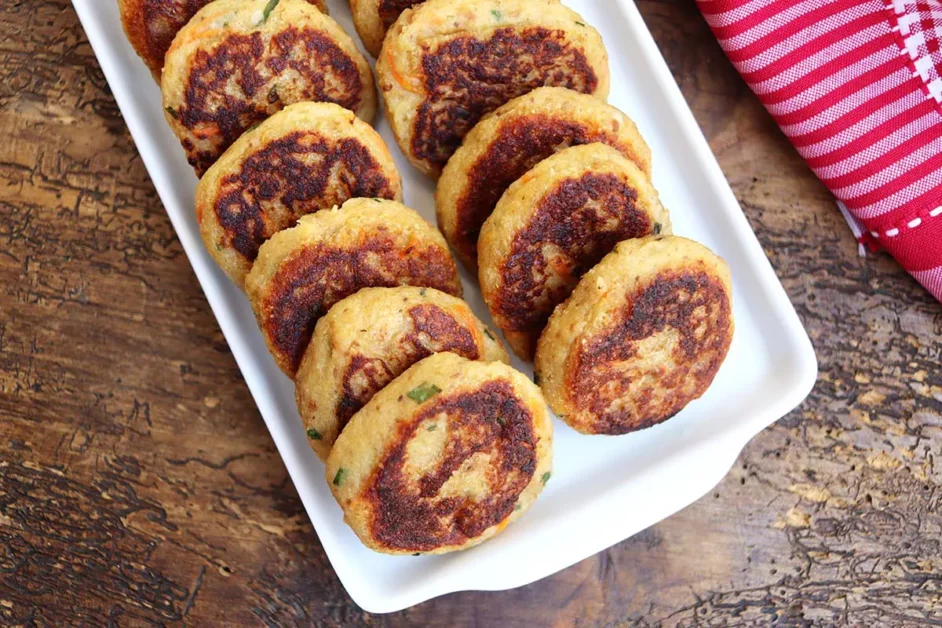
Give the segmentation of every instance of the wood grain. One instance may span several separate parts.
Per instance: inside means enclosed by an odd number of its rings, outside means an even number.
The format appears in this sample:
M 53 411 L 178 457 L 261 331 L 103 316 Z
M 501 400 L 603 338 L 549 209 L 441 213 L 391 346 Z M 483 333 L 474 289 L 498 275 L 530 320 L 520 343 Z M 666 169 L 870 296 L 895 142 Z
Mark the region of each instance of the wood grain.
M 641 1 L 640 7 L 781 280 L 810 333 L 821 363 L 817 389 L 800 408 L 755 438 L 716 491 L 656 527 L 544 581 L 509 593 L 458 593 L 391 616 L 369 616 L 358 609 L 340 586 L 318 542 L 146 174 L 71 6 L 66 0 L 12 0 L 0 12 L 0 396 L 0 621 L 7 625 L 256 625 L 629 626 L 808 625 L 899 626 L 942 625 L 942 461 L 942 308 L 886 256 L 862 259 L 828 192 L 816 181 L 727 63 L 690 0 Z

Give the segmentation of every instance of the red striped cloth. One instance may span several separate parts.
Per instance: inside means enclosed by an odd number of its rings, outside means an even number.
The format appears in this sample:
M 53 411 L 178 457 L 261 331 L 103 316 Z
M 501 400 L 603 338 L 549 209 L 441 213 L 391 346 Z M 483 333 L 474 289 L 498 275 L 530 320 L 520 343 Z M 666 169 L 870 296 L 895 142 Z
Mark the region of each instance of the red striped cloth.
M 697 0 L 698 5 L 729 58 L 815 173 L 831 190 L 862 245 L 885 248 L 940 301 L 942 295 L 942 48 L 942 0 Z

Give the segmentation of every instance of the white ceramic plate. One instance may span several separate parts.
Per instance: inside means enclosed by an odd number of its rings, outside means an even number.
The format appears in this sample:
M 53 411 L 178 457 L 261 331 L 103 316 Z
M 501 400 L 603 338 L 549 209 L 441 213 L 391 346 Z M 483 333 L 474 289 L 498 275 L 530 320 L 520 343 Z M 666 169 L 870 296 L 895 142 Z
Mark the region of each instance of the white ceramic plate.
M 165 124 L 158 87 L 123 36 L 116 0 L 72 0 L 156 188 L 337 575 L 355 601 L 369 612 L 392 612 L 449 592 L 464 590 L 499 590 L 522 586 L 578 562 L 650 526 L 698 499 L 722 479 L 748 440 L 800 403 L 810 392 L 818 370 L 812 346 L 632 0 L 568 0 L 569 5 L 600 30 L 609 48 L 613 75 L 611 101 L 635 120 L 653 152 L 654 183 L 671 213 L 676 233 L 701 241 L 726 259 L 733 271 L 736 333 L 729 356 L 708 393 L 666 424 L 630 436 L 585 438 L 556 420 L 554 474 L 546 489 L 529 514 L 495 539 L 469 551 L 441 557 L 386 557 L 366 549 L 342 520 L 342 515 L 326 485 L 323 466 L 309 448 L 293 402 L 293 386 L 271 360 L 245 297 L 214 264 L 202 246 L 193 210 L 195 179 L 180 146 Z M 399 154 L 385 119 L 377 126 L 393 150 L 404 178 L 406 203 L 434 223 L 433 185 L 409 167 Z M 489 320 L 475 281 L 464 275 L 466 294 L 477 314 Z M 330 0 L 330 12 L 350 33 L 354 33 L 346 1 Z M 531 375 L 533 370 L 518 362 L 514 365 Z

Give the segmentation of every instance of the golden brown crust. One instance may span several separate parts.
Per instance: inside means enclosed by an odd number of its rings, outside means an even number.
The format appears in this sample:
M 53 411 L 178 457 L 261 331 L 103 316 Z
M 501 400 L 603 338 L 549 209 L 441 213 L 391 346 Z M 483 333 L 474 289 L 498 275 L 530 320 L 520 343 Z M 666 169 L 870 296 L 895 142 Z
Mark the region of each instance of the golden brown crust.
M 401 201 L 401 179 L 392 157 L 378 133 L 348 110 L 330 103 L 297 103 L 272 116 L 257 128 L 242 135 L 198 183 L 196 194 L 196 210 L 204 243 L 218 264 L 237 285 L 241 288 L 262 243 L 279 231 L 294 225 L 302 215 L 341 205 L 351 198 L 380 198 Z
M 204 8 L 179 32 L 167 54 L 161 85 L 167 121 L 179 138 L 197 175 L 201 176 L 242 133 L 291 103 L 307 101 L 335 103 L 354 112 L 367 122 L 372 120 L 376 107 L 376 93 L 369 65 L 354 43 L 338 24 L 302 0 L 282 0 L 268 13 L 266 0 L 216 0 Z
M 509 188 L 483 226 L 478 244 L 480 282 L 484 298 L 495 321 L 516 353 L 524 360 L 532 360 L 537 340 L 555 307 L 566 300 L 584 273 L 593 267 L 621 241 L 653 234 L 668 234 L 672 231 L 669 218 L 645 174 L 616 150 L 604 144 L 591 144 L 567 149 L 543 161 Z
M 385 553 L 441 553 L 468 548 L 493 536 L 522 514 L 539 493 L 548 478 L 551 462 L 552 425 L 538 390 L 529 380 L 503 363 L 472 362 L 450 353 L 440 353 L 421 361 L 376 395 L 352 420 L 336 442 L 327 462 L 327 478 L 348 522 L 367 546 Z
M 389 287 L 404 285 L 431 287 L 456 296 L 462 295 L 456 265 L 439 233 L 412 210 L 396 202 L 377 199 L 352 199 L 339 209 L 304 215 L 296 227 L 279 232 L 261 247 L 255 263 L 246 280 L 246 290 L 263 334 L 276 362 L 285 373 L 293 377 L 311 338 L 316 322 L 337 302 L 365 287 Z
M 128 39 L 134 49 L 151 71 L 156 80 L 160 80 L 166 53 L 179 30 L 204 6 L 212 0 L 118 0 L 123 26 Z M 313 5 L 326 14 L 327 8 L 324 0 L 307 0 Z
M 728 352 L 734 330 L 729 272 L 724 262 L 703 246 L 682 238 L 667 236 L 654 236 L 620 243 L 613 252 L 584 277 L 569 300 L 555 311 L 537 345 L 536 368 L 544 394 L 557 415 L 578 431 L 591 434 L 621 434 L 649 427 L 671 418 L 708 389 Z
M 494 336 L 475 316 L 468 305 L 460 299 L 431 288 L 399 287 L 395 288 L 366 288 L 339 302 L 317 323 L 313 337 L 295 377 L 297 405 L 312 447 L 321 458 L 326 458 L 335 440 L 349 421 L 375 394 L 412 365 L 435 353 L 450 352 L 468 359 L 509 362 L 509 357 Z
M 574 145 L 601 142 L 616 148 L 649 176 L 651 167 L 650 151 L 632 121 L 620 111 L 594 98 L 561 88 L 541 88 L 510 102 L 487 117 L 466 137 L 464 143 L 448 163 L 438 184 L 436 202 L 439 225 L 460 260 L 477 272 L 477 243 L 481 227 L 507 188 L 538 163 L 561 149 Z
M 516 97 L 542 86 L 560 86 L 606 99 L 609 87 L 608 59 L 600 35 L 577 14 L 555 0 L 430 0 L 404 12 L 389 32 L 377 63 L 377 72 L 391 126 L 403 153 L 423 172 L 436 177 L 464 137 L 484 115 Z

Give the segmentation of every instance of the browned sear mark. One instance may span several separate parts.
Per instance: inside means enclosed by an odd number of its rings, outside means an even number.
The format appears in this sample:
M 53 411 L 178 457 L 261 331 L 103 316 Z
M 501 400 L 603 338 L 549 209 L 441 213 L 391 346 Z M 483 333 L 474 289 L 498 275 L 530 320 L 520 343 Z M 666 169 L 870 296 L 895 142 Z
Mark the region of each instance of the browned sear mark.
M 510 516 L 519 496 L 530 482 L 536 468 L 536 439 L 531 412 L 517 396 L 508 382 L 498 380 L 486 383 L 472 392 L 437 397 L 424 405 L 411 421 L 400 424 L 396 442 L 378 464 L 363 490 L 363 497 L 372 504 L 373 516 L 371 527 L 374 538 L 390 549 L 414 552 L 430 551 L 443 546 L 457 545 L 479 536 L 485 531 Z M 448 440 L 437 468 L 418 478 L 407 477 L 402 470 L 406 461 L 406 447 L 423 422 L 434 417 L 442 417 L 447 423 Z M 440 490 L 464 462 L 480 451 L 491 455 L 485 479 L 489 488 L 486 498 L 478 500 L 469 497 L 439 496 Z
M 365 287 L 393 287 L 401 285 L 427 286 L 456 296 L 461 291 L 454 274 L 454 264 L 447 250 L 439 246 L 401 245 L 388 233 L 379 232 L 362 237 L 357 245 L 341 248 L 325 244 L 303 248 L 287 260 L 272 279 L 269 293 L 266 299 L 265 311 L 272 313 L 266 318 L 265 331 L 278 352 L 290 359 L 292 373 L 296 372 L 302 356 L 311 338 L 315 324 L 335 303 Z
M 289 75 L 292 86 L 292 101 L 332 102 L 354 111 L 360 103 L 363 85 L 356 62 L 327 35 L 315 29 L 290 27 L 266 39 L 260 32 L 230 35 L 209 51 L 204 49 L 195 54 L 186 83 L 184 102 L 178 113 L 178 120 L 200 141 L 200 146 L 191 145 L 187 152 L 191 164 L 201 176 L 239 136 L 254 124 L 260 122 L 288 104 L 271 94 L 278 95 L 277 87 L 282 75 Z
M 425 0 L 381 0 L 378 7 L 378 14 L 383 24 L 386 29 L 393 25 L 400 15 L 407 9 L 422 3 Z
M 428 304 L 413 306 L 408 313 L 412 322 L 412 329 L 405 335 L 394 353 L 386 359 L 368 358 L 359 354 L 352 356 L 343 376 L 341 397 L 336 412 L 340 432 L 353 416 L 381 389 L 412 365 L 433 354 L 447 351 L 475 361 L 481 357 L 479 346 L 470 330 L 445 310 L 435 305 Z
M 224 245 L 232 247 L 250 262 L 255 260 L 260 246 L 275 233 L 291 226 L 303 215 L 342 204 L 350 198 L 395 198 L 396 190 L 394 183 L 389 180 L 367 147 L 354 138 L 345 138 L 335 142 L 326 140 L 319 133 L 298 131 L 273 141 L 249 156 L 238 171 L 222 179 L 214 208 L 218 222 L 226 232 Z
M 528 225 L 515 236 L 503 267 L 502 283 L 491 307 L 503 318 L 508 330 L 530 334 L 533 346 L 554 308 L 567 299 L 583 274 L 593 267 L 621 241 L 649 234 L 652 227 L 649 215 L 636 207 L 637 191 L 615 174 L 589 174 L 561 181 L 555 189 L 544 197 Z
M 689 269 L 664 273 L 629 297 L 619 323 L 578 349 L 571 357 L 567 382 L 570 402 L 595 417 L 597 433 L 621 434 L 649 427 L 670 418 L 706 391 L 725 357 L 732 339 L 732 325 L 730 305 L 725 285 L 704 270 Z M 638 345 L 640 341 L 667 330 L 674 330 L 679 338 L 670 355 L 672 364 L 664 364 L 653 370 L 630 366 L 631 362 L 639 358 Z M 643 378 L 649 378 L 651 384 L 629 390 Z
M 477 242 L 481 227 L 509 186 L 541 161 L 566 147 L 596 142 L 602 142 L 619 149 L 623 149 L 614 133 L 562 117 L 531 115 L 508 120 L 500 129 L 498 136 L 471 168 L 468 175 L 467 190 L 457 203 L 457 246 L 467 258 L 476 259 Z
M 442 167 L 458 147 L 466 134 L 483 116 L 516 97 L 543 86 L 563 87 L 586 93 L 592 93 L 598 86 L 598 77 L 583 53 L 568 42 L 564 31 L 535 27 L 516 29 L 508 27 L 498 29 L 488 38 L 484 40 L 471 36 L 456 37 L 438 46 L 435 50 L 423 49 L 422 63 L 427 99 L 419 106 L 411 144 L 415 157 Z

